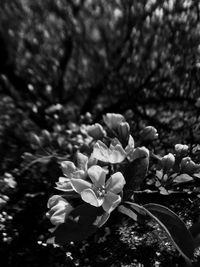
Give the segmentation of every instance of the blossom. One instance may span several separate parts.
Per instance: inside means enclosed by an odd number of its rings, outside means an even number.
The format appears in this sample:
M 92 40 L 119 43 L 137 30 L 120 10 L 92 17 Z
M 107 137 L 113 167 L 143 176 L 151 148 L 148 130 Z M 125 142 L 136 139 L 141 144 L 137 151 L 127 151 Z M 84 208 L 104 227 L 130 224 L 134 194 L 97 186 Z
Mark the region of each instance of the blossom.
M 88 134 L 92 137 L 97 140 L 100 139 L 102 139 L 106 134 L 105 130 L 103 128 L 99 123 L 95 123 L 95 124 L 87 126 L 86 130 Z
M 69 214 L 74 208 L 62 197 L 58 195 L 54 195 L 48 200 L 47 207 L 51 210 L 45 214 L 50 220 L 53 225 L 57 226 L 60 224 L 64 223 L 66 218 Z
M 91 157 L 89 158 L 83 154 L 79 152 L 77 154 L 77 168 L 74 163 L 70 161 L 65 161 L 61 162 L 61 166 L 63 173 L 65 177 L 60 177 L 58 182 L 56 184 L 57 187 L 56 188 L 62 191 L 73 191 L 73 190 L 70 183 L 70 179 L 73 178 L 82 179 L 86 179 L 87 175 L 87 171 L 88 167 L 95 164 L 96 162 L 96 160 L 95 159 Z
M 121 144 L 117 138 L 113 138 L 112 140 L 109 148 L 101 141 L 97 141 L 94 146 L 92 156 L 98 160 L 104 162 L 113 164 L 120 163 L 126 158 L 131 162 L 138 158 L 149 157 L 149 150 L 145 147 L 139 147 L 135 148 L 134 145 L 134 140 L 130 134 L 128 144 L 124 149 Z
M 80 194 L 82 199 L 87 203 L 91 204 L 93 206 L 98 207 L 102 206 L 105 211 L 109 213 L 117 207 L 121 201 L 121 196 L 118 194 L 122 191 L 125 184 L 125 180 L 121 172 L 115 172 L 106 182 L 106 177 L 107 171 L 99 166 L 95 165 L 88 169 L 88 174 L 91 180 L 91 182 L 80 179 L 76 179 L 72 178 L 71 181 L 72 186 L 75 191 Z
M 118 126 L 121 122 L 125 122 L 125 118 L 120 114 L 112 113 L 107 113 L 107 114 L 103 116 L 103 119 L 108 128 L 115 131 L 117 130 Z
M 110 163 L 114 164 L 117 163 L 121 163 L 126 157 L 126 153 L 121 144 L 119 141 L 114 144 L 112 142 L 109 148 L 101 141 L 97 141 L 94 146 L 93 148 L 93 152 L 92 154 L 94 158 L 101 161 Z

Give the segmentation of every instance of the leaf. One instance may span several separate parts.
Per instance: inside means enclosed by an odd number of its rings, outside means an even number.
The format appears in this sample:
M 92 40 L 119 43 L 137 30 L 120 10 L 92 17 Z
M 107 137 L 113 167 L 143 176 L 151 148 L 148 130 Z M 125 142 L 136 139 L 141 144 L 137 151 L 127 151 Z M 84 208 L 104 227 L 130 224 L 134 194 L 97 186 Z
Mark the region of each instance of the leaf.
M 55 235 L 55 243 L 60 245 L 64 245 L 72 241 L 79 241 L 84 240 L 87 238 L 101 227 L 107 220 L 109 216 L 106 216 L 106 215 L 102 208 L 97 208 L 88 204 L 84 204 L 79 206 L 71 212 L 69 216 L 66 220 L 65 223 L 59 225 L 55 230 L 53 234 L 54 237 Z
M 137 216 L 141 215 L 145 215 L 145 214 L 142 207 L 137 204 L 133 203 L 131 203 L 131 206 L 124 203 L 124 205 L 121 205 L 118 207 L 118 211 L 121 212 L 121 213 L 126 215 L 135 221 L 138 221 L 139 217 Z
M 173 212 L 169 209 L 163 206 L 156 204 L 151 203 L 149 204 L 144 205 L 144 209 L 148 215 L 156 221 L 164 230 L 168 235 L 172 242 L 176 248 L 181 254 L 190 265 L 191 263 L 190 259 L 193 257 L 194 247 L 194 241 L 191 234 L 190 233 L 186 227 L 183 221 Z
M 182 174 L 176 177 L 173 181 L 176 183 L 185 183 L 193 180 L 193 178 L 189 175 L 185 173 L 183 174 Z
M 126 188 L 126 189 L 131 190 L 139 190 L 140 188 L 140 186 L 144 180 L 148 169 L 149 163 L 149 157 L 145 157 L 143 158 L 139 158 L 135 160 L 129 164 L 128 165 L 125 171 L 125 176 L 127 181 Z

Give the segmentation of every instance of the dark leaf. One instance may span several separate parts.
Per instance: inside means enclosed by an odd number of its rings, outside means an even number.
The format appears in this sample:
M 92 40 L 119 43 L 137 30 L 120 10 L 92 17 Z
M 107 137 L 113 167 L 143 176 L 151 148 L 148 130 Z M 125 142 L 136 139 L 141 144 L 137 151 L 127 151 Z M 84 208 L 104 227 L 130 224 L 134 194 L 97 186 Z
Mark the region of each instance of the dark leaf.
M 194 248 L 194 241 L 191 234 L 190 233 L 186 227 L 183 221 L 173 212 L 169 209 L 163 206 L 156 204 L 151 203 L 149 204 L 144 205 L 144 209 L 150 217 L 156 220 L 159 225 L 163 228 L 170 238 L 174 245 L 189 264 L 190 260 L 193 256 Z
M 55 243 L 61 245 L 63 245 L 72 241 L 79 241 L 83 240 L 87 238 L 92 234 L 101 226 L 105 223 L 108 218 L 108 217 L 105 216 L 105 212 L 100 208 L 97 208 L 88 204 L 84 204 L 79 206 L 71 212 L 69 218 L 66 219 L 65 223 L 62 224 L 57 227 L 53 234 L 55 237 Z

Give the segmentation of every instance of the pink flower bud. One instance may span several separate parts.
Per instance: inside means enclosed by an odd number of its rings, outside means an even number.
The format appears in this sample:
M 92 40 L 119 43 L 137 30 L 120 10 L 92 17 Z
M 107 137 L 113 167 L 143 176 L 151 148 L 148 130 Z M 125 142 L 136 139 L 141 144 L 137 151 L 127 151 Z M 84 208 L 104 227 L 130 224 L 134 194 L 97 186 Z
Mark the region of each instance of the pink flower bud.
M 158 136 L 158 134 L 156 128 L 155 128 L 152 126 L 148 126 L 146 127 L 141 131 L 140 135 L 140 139 L 143 141 L 151 141 L 155 140 Z
M 187 153 L 188 152 L 188 148 L 190 148 L 186 145 L 180 144 L 176 144 L 175 146 L 175 150 L 177 155 L 183 155 Z
M 182 159 L 181 162 L 180 166 L 181 172 L 182 173 L 192 174 L 196 173 L 200 171 L 200 164 L 197 164 L 193 161 L 192 161 L 190 157 L 186 157 Z
M 165 173 L 169 171 L 174 165 L 175 161 L 175 158 L 173 154 L 171 153 L 170 153 L 166 155 L 161 159 L 162 169 L 163 167 L 163 172 L 165 172 Z
M 123 142 L 123 141 L 126 142 L 127 142 L 129 137 L 130 131 L 130 127 L 128 123 L 126 122 L 121 122 L 118 126 L 117 131 L 119 135 L 119 139 Z
M 108 128 L 115 131 L 117 130 L 118 126 L 121 122 L 125 122 L 125 118 L 120 114 L 111 113 L 107 113 L 107 114 L 103 116 L 103 119 Z
M 53 195 L 49 200 L 47 205 L 50 210 L 46 215 L 50 220 L 52 224 L 57 226 L 58 225 L 64 223 L 66 218 L 69 214 L 74 208 L 62 197 L 58 195 Z
M 106 134 L 105 130 L 103 128 L 99 123 L 96 123 L 87 127 L 87 133 L 96 140 L 101 140 Z

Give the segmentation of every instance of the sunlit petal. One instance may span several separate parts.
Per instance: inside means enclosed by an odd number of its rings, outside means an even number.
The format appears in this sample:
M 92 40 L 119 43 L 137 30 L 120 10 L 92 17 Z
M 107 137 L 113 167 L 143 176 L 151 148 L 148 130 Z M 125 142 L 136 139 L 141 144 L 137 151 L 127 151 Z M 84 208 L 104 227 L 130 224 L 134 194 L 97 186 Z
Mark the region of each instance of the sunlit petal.
M 72 178 L 81 179 L 86 179 L 87 175 L 86 171 L 80 170 L 75 171 L 72 175 Z
M 65 177 L 59 177 L 59 181 L 57 182 L 56 183 L 56 189 L 63 191 L 73 191 L 70 181 L 70 179 Z
M 72 178 L 70 181 L 73 189 L 78 193 L 81 194 L 82 191 L 84 190 L 92 187 L 92 184 L 84 180 L 80 179 L 76 179 Z
M 91 205 L 96 207 L 100 207 L 102 205 L 103 201 L 103 199 L 98 199 L 95 193 L 92 189 L 85 189 L 83 192 L 82 190 L 81 197 L 85 202 L 90 204 Z
M 85 170 L 87 169 L 88 157 L 85 155 L 79 152 L 77 152 L 77 165 L 78 169 L 86 171 Z
M 117 127 L 120 123 L 125 121 L 125 119 L 121 114 L 111 113 L 107 113 L 107 114 L 103 116 L 103 119 L 105 123 L 110 129 L 115 130 L 116 130 Z
M 124 178 L 121 172 L 117 172 L 115 173 L 110 177 L 106 183 L 106 190 L 109 191 L 110 191 L 116 194 L 120 193 L 122 191 L 125 184 L 126 183 Z
M 98 160 L 105 162 L 108 162 L 109 156 L 109 148 L 101 141 L 97 141 L 94 145 L 93 150 L 92 157 L 97 159 Z
M 96 187 L 100 187 L 104 185 L 105 185 L 105 180 L 107 172 L 106 170 L 97 165 L 95 165 L 91 167 L 88 170 L 88 174 L 93 183 Z
M 76 170 L 76 167 L 73 162 L 69 161 L 63 161 L 62 163 L 61 161 L 61 166 L 63 173 L 65 176 L 70 178 L 72 173 Z
M 121 198 L 120 196 L 115 194 L 111 192 L 109 192 L 105 195 L 104 200 L 104 201 L 102 205 L 102 206 L 105 211 L 109 213 L 113 211 L 120 203 L 121 202 Z
M 59 201 L 60 202 L 56 205 L 48 212 L 50 220 L 52 224 L 57 225 L 65 222 L 65 219 L 68 215 L 73 209 L 73 207 L 68 203 L 66 203 Z
M 122 146 L 119 144 L 115 145 L 117 146 L 110 146 L 109 155 L 108 162 L 109 162 L 113 164 L 120 163 L 126 158 L 126 153 Z

